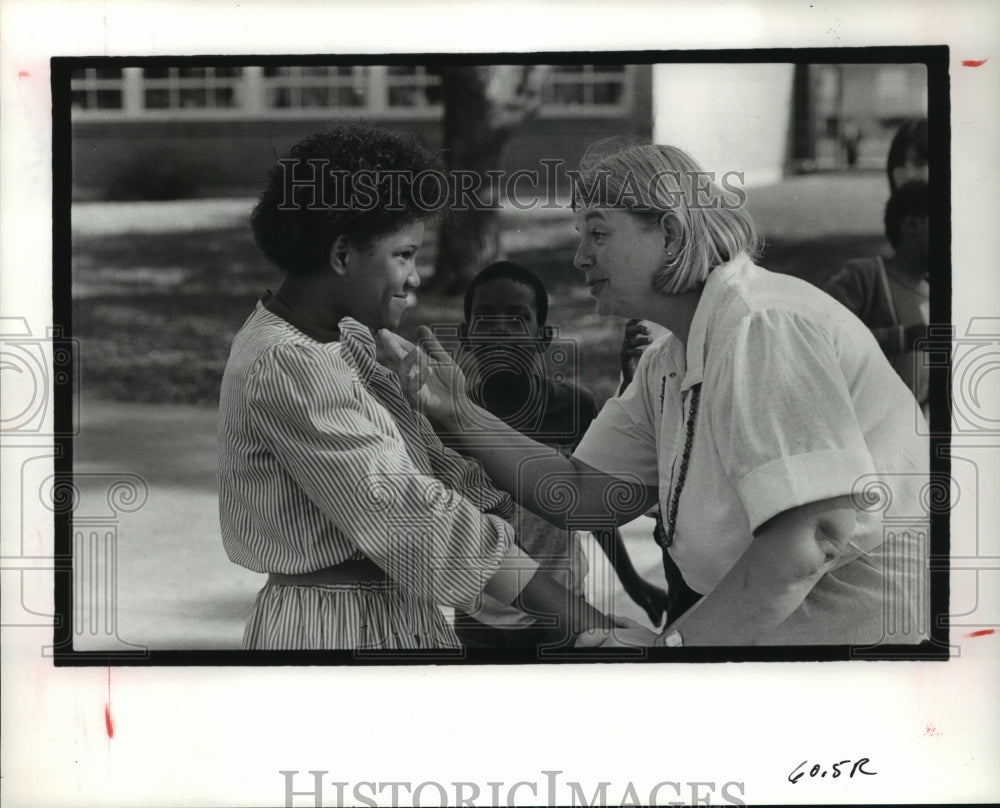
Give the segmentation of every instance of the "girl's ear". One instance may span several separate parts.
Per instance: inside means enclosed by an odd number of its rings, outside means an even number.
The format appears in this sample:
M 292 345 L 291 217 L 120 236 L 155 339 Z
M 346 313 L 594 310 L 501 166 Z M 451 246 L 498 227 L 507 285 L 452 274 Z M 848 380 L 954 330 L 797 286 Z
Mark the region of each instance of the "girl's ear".
M 677 217 L 673 212 L 667 211 L 660 217 L 660 226 L 663 233 L 664 241 L 664 250 L 668 259 L 676 257 L 680 252 L 682 241 L 682 228 Z
M 345 235 L 340 235 L 335 240 L 331 247 L 329 255 L 329 264 L 331 269 L 338 275 L 343 276 L 347 274 L 348 270 L 347 261 L 349 249 L 349 242 Z

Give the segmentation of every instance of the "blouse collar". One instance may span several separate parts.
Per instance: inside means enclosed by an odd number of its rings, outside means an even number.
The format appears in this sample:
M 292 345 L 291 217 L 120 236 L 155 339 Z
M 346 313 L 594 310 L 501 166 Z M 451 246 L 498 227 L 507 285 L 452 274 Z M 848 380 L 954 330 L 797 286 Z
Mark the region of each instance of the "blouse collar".
M 370 329 L 356 319 L 346 316 L 339 321 L 336 330 L 329 330 L 315 326 L 283 302 L 268 290 L 261 298 L 260 302 L 267 310 L 284 320 L 307 336 L 321 343 L 341 342 L 354 359 L 361 379 L 367 382 L 377 365 L 375 339 Z

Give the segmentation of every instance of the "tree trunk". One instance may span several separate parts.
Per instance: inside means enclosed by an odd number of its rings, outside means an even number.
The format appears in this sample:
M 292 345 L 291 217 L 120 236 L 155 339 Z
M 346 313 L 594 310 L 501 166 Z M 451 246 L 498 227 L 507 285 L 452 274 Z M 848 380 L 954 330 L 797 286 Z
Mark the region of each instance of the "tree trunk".
M 448 170 L 454 179 L 452 184 L 472 189 L 463 194 L 460 189 L 442 220 L 432 285 L 447 294 L 460 294 L 478 270 L 498 257 L 500 247 L 500 203 L 496 181 L 491 182 L 485 172 L 501 168 L 505 147 L 513 130 L 537 108 L 537 88 L 530 82 L 532 70 L 531 66 L 463 66 L 441 68 L 442 94 L 444 103 L 443 142 Z

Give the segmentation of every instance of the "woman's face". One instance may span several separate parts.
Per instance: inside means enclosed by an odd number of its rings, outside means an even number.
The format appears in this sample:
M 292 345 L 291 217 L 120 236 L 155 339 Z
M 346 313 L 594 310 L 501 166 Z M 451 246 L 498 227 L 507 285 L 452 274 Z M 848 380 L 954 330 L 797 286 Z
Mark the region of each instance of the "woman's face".
M 928 177 L 928 164 L 926 159 L 919 156 L 918 149 L 912 144 L 907 147 L 904 161 L 892 168 L 892 177 L 896 188 L 912 180 L 921 180 L 927 183 Z
M 396 328 L 404 311 L 408 306 L 412 291 L 418 287 L 420 282 L 416 267 L 416 255 L 424 236 L 424 222 L 418 221 L 377 239 L 367 251 L 348 246 L 345 260 L 349 275 L 352 316 L 371 328 Z
M 648 309 L 651 296 L 657 294 L 653 285 L 653 277 L 665 263 L 665 232 L 659 227 L 642 227 L 639 218 L 620 209 L 596 208 L 585 208 L 576 211 L 576 228 L 580 236 L 580 243 L 574 259 L 575 266 L 586 274 L 586 281 L 597 304 L 597 314 L 630 317 L 640 316 Z

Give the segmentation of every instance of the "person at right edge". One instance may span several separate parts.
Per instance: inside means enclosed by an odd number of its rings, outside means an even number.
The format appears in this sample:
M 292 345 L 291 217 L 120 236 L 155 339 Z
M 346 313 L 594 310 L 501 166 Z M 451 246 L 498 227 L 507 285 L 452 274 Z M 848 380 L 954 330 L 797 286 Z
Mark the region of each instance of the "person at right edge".
M 897 187 L 886 205 L 884 221 L 886 237 L 893 250 L 892 255 L 852 259 L 828 283 L 825 290 L 850 310 L 869 327 L 893 367 L 913 393 L 921 407 L 924 417 L 928 419 L 929 373 L 921 343 L 926 341 L 928 333 L 929 303 L 928 189 L 926 181 L 912 180 Z

